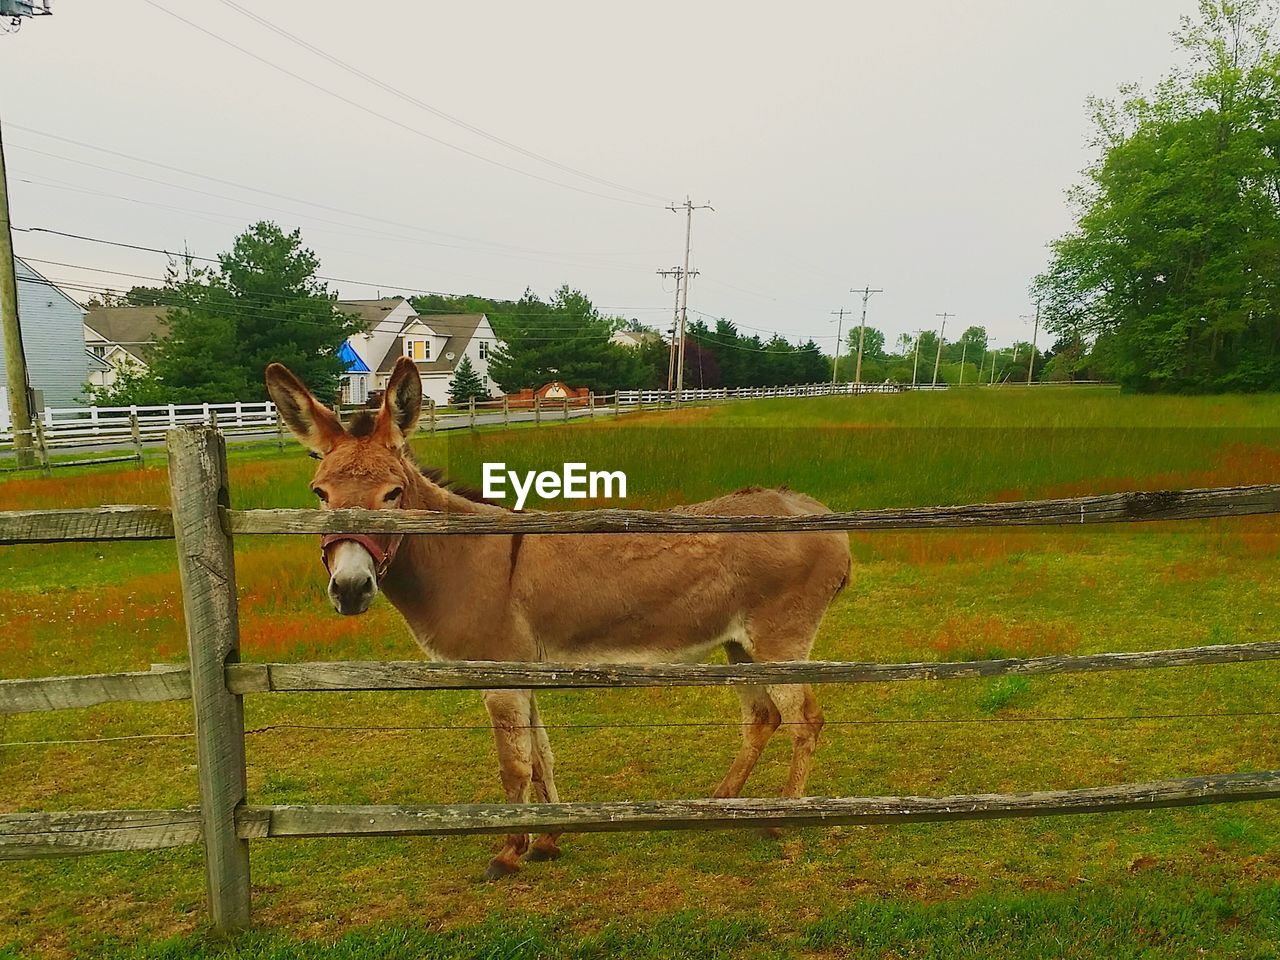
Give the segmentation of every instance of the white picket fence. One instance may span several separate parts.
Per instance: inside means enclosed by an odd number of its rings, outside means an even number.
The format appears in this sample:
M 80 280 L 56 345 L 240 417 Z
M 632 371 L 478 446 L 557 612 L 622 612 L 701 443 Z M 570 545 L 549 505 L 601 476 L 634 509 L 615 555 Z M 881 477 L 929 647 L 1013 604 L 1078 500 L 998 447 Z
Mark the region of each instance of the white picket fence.
M 133 421 L 136 416 L 139 437 L 143 440 L 161 439 L 167 430 L 183 424 L 197 423 L 216 424 L 223 429 L 274 431 L 276 426 L 275 404 L 265 401 L 204 404 L 174 404 L 147 406 L 85 407 L 44 408 L 39 416 L 46 443 L 50 447 L 114 441 L 132 441 L 134 437 Z M 13 435 L 7 405 L 0 412 L 0 441 L 12 441 Z
M 276 410 L 270 401 L 250 402 L 118 406 L 45 407 L 40 414 L 46 444 L 50 447 L 133 440 L 132 418 L 136 417 L 140 436 L 144 440 L 160 439 L 168 429 L 188 423 L 215 423 L 224 430 L 232 429 L 240 432 L 271 431 L 276 430 Z M 868 393 L 894 393 L 906 390 L 945 389 L 945 385 L 920 385 L 916 387 L 888 384 L 821 383 L 770 387 L 687 389 L 678 395 L 676 391 L 654 390 L 618 391 L 617 403 L 622 406 L 652 406 L 713 400 L 809 397 Z M 0 406 L 0 442 L 13 440 L 7 405 Z M 602 405 L 613 398 L 600 397 Z M 441 416 L 451 409 L 440 407 Z M 453 407 L 460 414 L 466 410 Z
M 765 387 L 685 389 L 681 392 L 662 390 L 618 391 L 618 402 L 623 405 L 662 405 L 710 400 L 723 400 L 810 397 L 837 395 L 880 394 L 919 391 L 946 390 L 947 384 L 929 384 L 907 385 L 891 383 L 869 384 L 856 384 L 852 382 L 839 382 Z

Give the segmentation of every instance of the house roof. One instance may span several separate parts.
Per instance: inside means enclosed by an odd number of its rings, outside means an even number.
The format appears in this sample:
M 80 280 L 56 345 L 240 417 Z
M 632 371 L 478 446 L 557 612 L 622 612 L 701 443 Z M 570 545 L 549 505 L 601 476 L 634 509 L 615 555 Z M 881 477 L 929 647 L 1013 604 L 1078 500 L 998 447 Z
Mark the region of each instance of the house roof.
M 15 255 L 14 257 L 16 272 L 16 279 L 18 283 L 35 283 L 47 287 L 58 295 L 83 314 L 86 310 L 82 305 L 41 273 L 35 269 L 26 261 Z
M 347 300 L 337 301 L 335 306 L 344 313 L 353 314 L 359 318 L 366 332 L 373 332 L 385 318 L 399 306 L 407 302 L 404 297 L 396 296 L 369 300 Z
M 447 314 L 426 318 L 418 316 L 410 317 L 401 328 L 400 334 L 393 340 L 378 367 L 378 373 L 389 373 L 404 351 L 402 336 L 409 327 L 416 323 L 424 326 L 437 336 L 446 337 L 445 342 L 431 361 L 419 361 L 415 363 L 421 374 L 442 373 L 448 374 L 453 372 L 463 357 L 465 349 L 472 339 L 478 326 L 487 319 L 485 314 Z
M 165 336 L 168 308 L 161 306 L 92 307 L 84 318 L 84 324 L 108 342 L 117 344 L 127 352 L 143 361 L 147 361 L 156 341 Z
M 338 358 L 343 362 L 345 373 L 370 373 L 369 368 L 351 346 L 349 342 L 344 341 L 338 351 Z

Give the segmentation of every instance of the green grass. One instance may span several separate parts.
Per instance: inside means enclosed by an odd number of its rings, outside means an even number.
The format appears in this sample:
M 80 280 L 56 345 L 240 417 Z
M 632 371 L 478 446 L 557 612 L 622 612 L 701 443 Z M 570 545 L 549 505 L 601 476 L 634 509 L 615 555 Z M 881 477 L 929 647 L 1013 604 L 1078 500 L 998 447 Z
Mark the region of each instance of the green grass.
M 226 956 L 689 956 L 1084 957 L 1273 956 L 1280 809 L 1264 803 L 1147 813 L 1046 820 L 798 831 L 775 843 L 747 833 L 654 833 L 566 837 L 566 857 L 494 886 L 475 883 L 493 842 L 484 838 L 271 841 L 253 844 L 255 916 L 263 929 Z M 715 495 L 745 484 L 790 484 L 840 509 L 1274 481 L 1280 460 L 1280 397 L 1146 398 L 1100 391 L 1010 391 L 738 403 L 673 414 L 419 440 L 419 456 L 475 483 L 486 459 L 524 470 L 574 460 L 629 473 L 628 507 L 652 508 Z M 854 536 L 855 578 L 825 621 L 814 656 L 850 660 L 964 659 L 1271 640 L 1280 614 L 1280 524 L 1258 519 L 1108 528 L 913 532 Z M 1084 786 L 1280 766 L 1280 727 L 1273 718 L 1008 723 L 1023 718 L 1270 711 L 1280 666 L 1254 664 L 1125 674 L 832 687 L 819 691 L 828 719 L 809 789 L 818 795 L 937 794 Z M 484 713 L 475 695 L 392 693 L 247 697 L 246 724 L 447 726 L 464 729 L 374 733 L 277 729 L 248 738 L 250 800 L 265 802 L 467 803 L 501 798 Z M 135 669 L 183 657 L 184 643 L 171 543 L 0 548 L 0 677 Z M 28 956 L 101 955 L 111 941 L 118 957 L 223 956 L 202 938 L 202 870 L 198 849 L 7 864 L 0 887 L 0 943 Z M 576 800 L 706 796 L 736 751 L 736 702 L 730 692 L 665 689 L 540 693 L 548 724 L 620 724 L 602 729 L 552 729 L 561 796 Z M 244 655 L 249 660 L 408 658 L 417 654 L 396 614 L 383 601 L 354 621 L 330 613 L 313 538 L 242 538 L 236 543 Z M 189 739 L 0 748 L 1 810 L 172 806 L 196 802 Z M 163 464 L 79 469 L 0 480 L 0 509 L 166 501 Z M 188 704 L 128 704 L 0 719 L 0 743 L 190 730 Z M 237 506 L 306 506 L 313 463 L 298 452 L 231 448 L 232 501 Z M 785 777 L 787 743 L 773 741 L 746 792 L 775 794 Z M 665 720 L 716 724 L 672 729 L 625 726 Z

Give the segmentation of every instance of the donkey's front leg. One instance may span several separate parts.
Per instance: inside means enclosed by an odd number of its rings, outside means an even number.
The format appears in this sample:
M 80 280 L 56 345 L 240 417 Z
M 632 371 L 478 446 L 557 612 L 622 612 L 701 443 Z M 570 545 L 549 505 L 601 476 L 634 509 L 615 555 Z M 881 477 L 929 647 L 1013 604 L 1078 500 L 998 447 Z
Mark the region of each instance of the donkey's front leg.
M 528 803 L 533 771 L 532 695 L 528 690 L 485 691 L 484 701 L 490 717 L 496 744 L 501 782 L 508 803 Z M 485 871 L 485 879 L 495 880 L 519 871 L 519 858 L 529 849 L 529 834 L 507 834 L 504 844 Z

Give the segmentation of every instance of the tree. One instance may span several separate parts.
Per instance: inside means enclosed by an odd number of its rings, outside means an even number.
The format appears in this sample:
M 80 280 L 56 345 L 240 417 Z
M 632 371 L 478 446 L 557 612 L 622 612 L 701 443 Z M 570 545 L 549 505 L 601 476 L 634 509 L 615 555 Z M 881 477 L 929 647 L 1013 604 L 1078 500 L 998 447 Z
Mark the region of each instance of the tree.
M 622 320 L 601 315 L 585 294 L 564 285 L 557 290 L 549 302 L 544 302 L 529 290 L 493 327 L 503 342 L 490 357 L 490 377 L 508 392 L 537 387 L 556 379 L 576 387 L 584 386 L 598 393 L 629 388 L 640 382 L 646 370 L 636 351 L 610 342 L 609 337 L 621 327 Z
M 146 381 L 133 385 L 137 393 L 161 394 L 170 402 L 208 402 L 266 399 L 262 372 L 270 361 L 284 362 L 322 399 L 335 400 L 343 367 L 337 353 L 347 336 L 359 329 L 355 319 L 336 312 L 329 289 L 314 276 L 320 264 L 314 252 L 302 246 L 299 230 L 286 234 L 273 223 L 259 222 L 237 237 L 231 250 L 220 257 L 217 268 L 194 267 L 191 257 L 170 266 L 163 295 L 156 300 L 170 305 L 166 335 L 156 344 Z
M 467 404 L 473 399 L 480 399 L 487 398 L 488 392 L 483 380 L 472 365 L 469 357 L 464 356 L 458 365 L 449 386 L 449 393 L 452 404 L 457 405 Z
M 1208 391 L 1280 388 L 1280 235 L 1280 54 L 1270 32 L 1277 8 L 1266 0 L 1202 0 L 1198 18 L 1185 18 L 1176 38 L 1190 60 L 1145 95 L 1135 88 L 1125 88 L 1121 103 L 1093 101 L 1098 158 L 1071 196 L 1078 217 L 1075 229 L 1052 244 L 1052 261 L 1033 287 L 1045 300 L 1047 328 L 1056 335 L 1094 343 L 1093 355 L 1127 385 L 1140 390 Z

